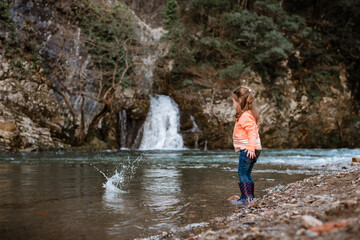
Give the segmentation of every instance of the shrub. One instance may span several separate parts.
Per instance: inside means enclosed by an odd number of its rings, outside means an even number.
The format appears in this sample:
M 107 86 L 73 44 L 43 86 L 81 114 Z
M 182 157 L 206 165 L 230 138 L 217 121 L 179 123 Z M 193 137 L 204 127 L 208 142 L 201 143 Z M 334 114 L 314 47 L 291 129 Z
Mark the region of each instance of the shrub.
M 219 76 L 224 79 L 226 78 L 237 79 L 243 74 L 247 74 L 251 73 L 251 68 L 246 66 L 243 62 L 242 60 L 238 60 L 238 61 L 224 69 L 220 71 Z
M 126 62 L 131 63 L 131 58 L 126 54 L 129 50 L 130 46 L 135 44 L 133 25 L 134 20 L 131 12 L 125 4 L 118 3 L 114 6 L 98 1 L 82 0 L 77 3 L 76 17 L 79 25 L 83 31 L 85 36 L 85 43 L 88 51 L 91 55 L 94 62 L 97 68 L 102 70 L 103 74 L 103 78 L 109 87 L 111 79 L 115 76 L 117 82 L 122 77 Z M 129 79 L 125 79 L 122 83 L 124 87 L 130 86 Z M 130 74 L 131 70 L 126 73 Z M 128 47 L 125 49 L 125 44 Z M 114 70 L 116 71 L 114 76 Z
M 166 25 L 168 29 L 172 29 L 171 28 L 173 24 L 177 19 L 177 14 L 176 16 L 177 8 L 177 4 L 176 0 L 167 0 L 165 5 L 162 11 L 162 15 L 165 20 Z

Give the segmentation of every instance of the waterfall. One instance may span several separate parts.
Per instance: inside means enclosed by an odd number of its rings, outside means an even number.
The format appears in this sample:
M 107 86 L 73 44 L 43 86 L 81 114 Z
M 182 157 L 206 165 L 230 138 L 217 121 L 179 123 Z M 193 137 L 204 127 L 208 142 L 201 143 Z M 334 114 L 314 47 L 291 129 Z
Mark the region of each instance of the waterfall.
M 195 118 L 191 115 L 190 114 L 190 118 L 192 122 L 193 126 L 191 130 L 191 133 L 192 131 L 195 135 L 195 140 L 194 147 L 195 149 L 199 149 L 198 145 L 199 137 L 199 130 L 198 126 L 195 121 Z
M 136 37 L 140 46 L 133 55 L 132 60 L 135 75 L 136 88 L 140 90 L 141 94 L 148 95 L 152 95 L 152 87 L 154 79 L 154 72 L 158 58 L 166 55 L 168 51 L 168 43 L 159 40 L 168 32 L 161 27 L 152 28 L 138 17 L 135 12 L 131 10 L 132 15 L 136 23 L 134 26 Z M 145 125 L 139 129 L 139 127 L 130 116 L 126 116 L 126 110 L 122 110 L 118 113 L 119 117 L 119 129 L 120 135 L 119 142 L 121 149 L 131 149 L 140 147 L 140 149 L 183 148 L 182 136 L 174 137 L 172 132 L 168 129 L 164 132 L 160 132 L 170 139 L 166 142 L 158 140 L 155 143 L 151 137 L 156 134 L 148 131 L 153 131 L 155 123 L 151 123 L 151 120 L 146 120 Z M 177 117 L 179 114 L 176 106 L 176 110 L 171 110 Z M 166 96 L 157 96 L 156 99 L 161 99 Z M 168 116 L 168 121 L 175 121 Z M 156 103 L 152 103 L 153 106 L 158 104 Z M 156 100 L 152 100 L 152 102 L 156 102 Z M 179 127 L 175 126 L 175 130 Z M 175 104 L 174 101 L 171 106 Z M 155 113 L 157 110 L 153 110 Z M 158 138 L 162 138 L 159 135 Z
M 178 106 L 170 97 L 162 95 L 156 95 L 151 97 L 150 108 L 145 122 L 143 126 L 143 137 L 140 145 L 140 149 L 183 149 L 183 139 L 179 132 L 180 126 L 180 116 Z

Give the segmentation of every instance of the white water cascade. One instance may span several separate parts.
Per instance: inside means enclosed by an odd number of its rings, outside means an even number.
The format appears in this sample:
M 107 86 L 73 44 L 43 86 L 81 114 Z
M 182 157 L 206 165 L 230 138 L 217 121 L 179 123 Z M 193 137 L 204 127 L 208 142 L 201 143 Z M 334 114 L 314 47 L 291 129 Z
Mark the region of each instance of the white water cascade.
M 180 116 L 178 106 L 170 97 L 162 95 L 156 95 L 151 97 L 150 108 L 145 122 L 142 131 L 143 135 L 142 140 L 140 145 L 140 149 L 144 150 L 153 149 L 184 149 L 183 138 L 179 132 L 180 128 Z
M 191 130 L 191 133 L 192 131 L 195 135 L 195 143 L 194 147 L 195 149 L 199 149 L 198 145 L 199 137 L 199 133 L 200 131 L 198 125 L 196 124 L 195 119 L 191 114 L 190 117 L 190 118 L 192 122 L 193 126 Z
M 135 80 L 137 88 L 141 94 L 148 95 L 152 95 L 152 87 L 154 80 L 154 72 L 158 58 L 166 55 L 168 51 L 168 42 L 159 40 L 168 32 L 161 27 L 153 28 L 139 18 L 133 10 L 130 10 L 136 23 L 134 26 L 134 31 L 140 47 L 134 52 L 132 60 L 135 76 Z M 165 128 L 164 133 L 163 131 L 155 133 L 156 124 L 151 122 L 150 115 L 157 117 L 157 110 L 155 109 L 149 112 L 146 122 L 138 132 L 134 130 L 134 126 L 130 126 L 126 114 L 125 110 L 119 111 L 119 128 L 121 137 L 120 137 L 119 141 L 121 149 L 133 148 L 148 149 L 177 148 L 182 148 L 183 146 L 182 137 L 179 135 L 175 137 L 173 135 L 176 135 L 177 131 L 173 134 L 171 130 Z M 168 120 L 165 121 L 171 121 L 171 127 L 172 129 L 174 120 L 167 115 Z M 157 106 L 158 104 L 155 99 L 150 102 L 152 106 Z M 172 113 L 179 115 L 178 110 L 173 110 L 170 108 Z M 165 140 L 159 140 L 165 136 L 169 138 L 165 143 Z M 137 133 L 137 137 L 132 141 L 132 136 Z M 156 99 L 163 99 L 163 97 L 159 96 Z M 152 139 L 156 134 L 157 140 Z M 175 126 L 175 130 L 179 127 Z

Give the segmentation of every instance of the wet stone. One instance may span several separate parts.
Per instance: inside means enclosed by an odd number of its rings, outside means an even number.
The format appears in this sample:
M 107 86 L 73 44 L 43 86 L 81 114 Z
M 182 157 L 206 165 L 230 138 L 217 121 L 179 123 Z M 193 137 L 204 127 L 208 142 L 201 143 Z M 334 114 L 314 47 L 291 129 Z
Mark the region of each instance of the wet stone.
M 325 239 L 343 239 L 345 230 L 348 238 L 349 239 L 355 239 L 360 233 L 360 228 L 356 228 L 352 227 L 350 232 L 348 231 L 354 222 L 360 222 L 359 208 L 360 190 L 357 189 L 357 185 L 360 180 L 360 168 L 338 172 L 332 172 L 323 174 L 290 184 L 286 186 L 278 186 L 265 190 L 266 194 L 260 198 L 252 205 L 245 208 L 237 215 L 239 223 L 227 224 L 235 231 L 228 231 L 225 233 L 220 230 L 211 239 L 315 239 L 321 235 Z M 340 223 L 345 222 L 349 225 L 345 227 L 340 227 Z M 210 239 L 201 237 L 199 239 Z M 327 220 L 324 222 L 320 220 Z M 240 235 L 237 234 L 241 231 Z

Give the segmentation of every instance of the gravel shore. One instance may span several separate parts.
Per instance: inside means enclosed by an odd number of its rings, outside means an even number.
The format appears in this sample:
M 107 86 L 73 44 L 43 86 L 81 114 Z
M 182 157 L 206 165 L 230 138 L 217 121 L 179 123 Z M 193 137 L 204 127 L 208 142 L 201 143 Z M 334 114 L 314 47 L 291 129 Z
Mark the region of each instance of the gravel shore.
M 209 230 L 191 236 L 187 239 L 283 239 L 336 239 L 360 239 L 360 168 L 334 172 L 315 176 L 284 186 L 279 186 L 272 188 L 266 190 L 266 194 L 247 207 L 235 207 L 233 214 L 226 218 L 218 218 L 211 222 L 221 228 L 215 231 Z

